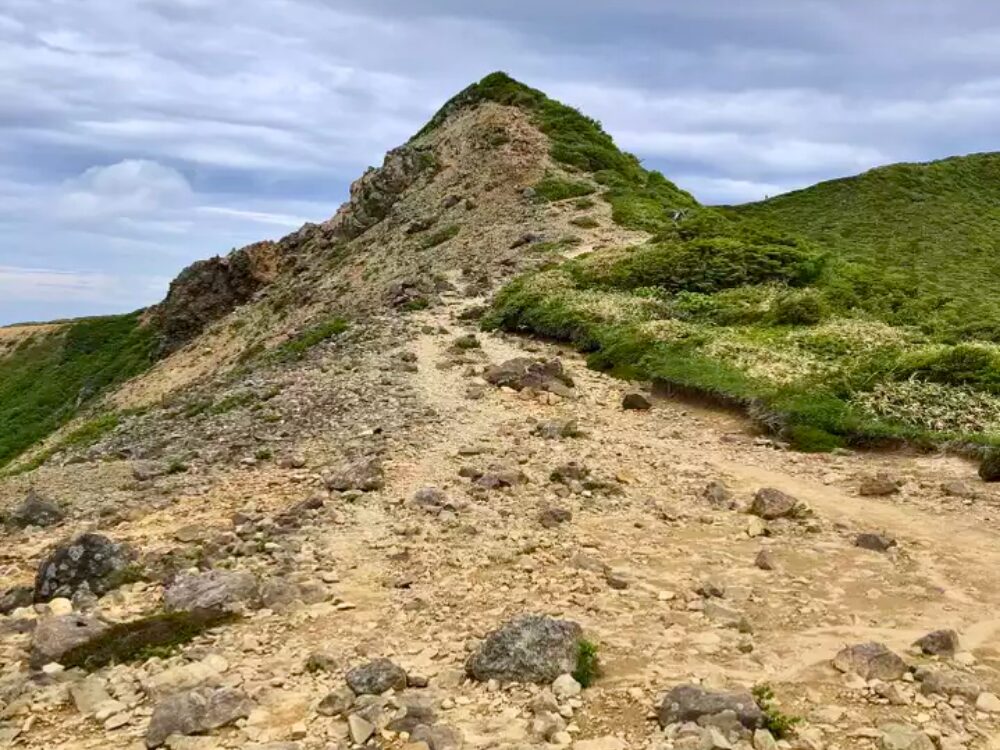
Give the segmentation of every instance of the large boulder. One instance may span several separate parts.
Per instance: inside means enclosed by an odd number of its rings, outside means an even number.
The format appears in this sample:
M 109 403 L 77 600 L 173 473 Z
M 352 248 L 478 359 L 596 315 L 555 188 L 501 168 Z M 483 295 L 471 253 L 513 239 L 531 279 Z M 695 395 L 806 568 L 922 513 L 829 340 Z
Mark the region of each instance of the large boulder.
M 71 614 L 42 619 L 34 629 L 30 660 L 31 666 L 37 669 L 51 662 L 60 662 L 63 657 L 72 651 L 101 637 L 110 628 L 110 624 L 96 617 L 77 614 Z
M 576 669 L 582 637 L 582 629 L 577 623 L 538 615 L 525 615 L 511 621 L 487 635 L 486 639 L 467 661 L 466 668 L 470 677 L 480 681 L 495 679 L 501 682 L 550 683 L 562 674 L 571 673 Z
M 940 655 L 951 656 L 959 649 L 959 638 L 957 632 L 951 629 L 940 629 L 928 633 L 913 643 L 925 654 L 930 655 Z
M 72 598 L 77 591 L 86 588 L 96 596 L 100 596 L 128 581 L 134 570 L 135 552 L 125 544 L 115 542 L 99 534 L 85 533 L 58 547 L 39 565 L 36 575 L 34 596 L 36 602 L 45 602 L 58 597 Z
M 905 661 L 883 644 L 875 642 L 867 642 L 846 647 L 837 654 L 833 661 L 833 666 L 843 672 L 856 674 L 867 680 L 875 679 L 889 681 L 900 679 L 909 670 Z
M 25 498 L 11 509 L 6 515 L 6 524 L 22 529 L 29 526 L 45 527 L 54 525 L 63 520 L 65 513 L 58 504 L 39 495 L 34 489 L 30 489 Z
M 917 672 L 917 678 L 921 683 L 921 692 L 926 695 L 938 694 L 950 697 L 956 695 L 960 696 L 973 703 L 982 691 L 982 686 L 973 676 L 954 670 L 923 670 Z
M 697 685 L 685 684 L 676 686 L 667 693 L 658 709 L 658 719 L 661 726 L 665 727 L 671 723 L 698 722 L 730 710 L 743 726 L 751 729 L 763 726 L 765 718 L 764 714 L 751 694 L 745 691 L 731 692 L 711 691 Z
M 796 515 L 800 507 L 797 499 L 775 488 L 762 488 L 756 494 L 750 508 L 750 513 L 766 520 L 772 520 Z
M 204 572 L 181 574 L 164 592 L 163 597 L 164 605 L 168 611 L 239 613 L 260 607 L 262 603 L 259 582 L 255 575 L 245 570 L 211 570 Z
M 560 359 L 551 359 L 546 361 L 523 357 L 508 360 L 498 365 L 488 367 L 483 376 L 486 381 L 498 387 L 508 387 L 518 391 L 528 388 L 538 391 L 547 391 L 566 396 L 572 396 L 573 380 L 565 371 Z
M 391 689 L 398 692 L 404 690 L 407 685 L 407 674 L 403 669 L 387 658 L 383 658 L 372 661 L 349 670 L 346 675 L 346 682 L 353 692 L 358 695 L 379 695 Z
M 171 735 L 191 735 L 222 727 L 239 719 L 248 717 L 254 706 L 246 693 L 238 689 L 201 687 L 170 696 L 155 706 L 147 731 L 145 741 L 148 748 L 160 747 Z

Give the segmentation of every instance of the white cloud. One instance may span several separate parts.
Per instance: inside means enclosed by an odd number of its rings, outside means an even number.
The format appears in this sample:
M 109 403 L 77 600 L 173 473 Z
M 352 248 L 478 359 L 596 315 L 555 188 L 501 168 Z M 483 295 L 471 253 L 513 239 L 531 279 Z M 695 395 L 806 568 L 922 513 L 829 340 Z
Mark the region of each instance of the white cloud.
M 98 221 L 149 216 L 159 212 L 189 207 L 193 197 L 191 187 L 183 175 L 174 169 L 149 160 L 129 159 L 107 166 L 91 167 L 78 177 L 66 182 L 56 207 L 56 216 L 65 221 Z
M 49 269 L 0 266 L 0 296 L 7 300 L 46 301 L 98 301 L 106 298 L 119 288 L 118 280 L 113 276 L 101 273 L 86 273 Z

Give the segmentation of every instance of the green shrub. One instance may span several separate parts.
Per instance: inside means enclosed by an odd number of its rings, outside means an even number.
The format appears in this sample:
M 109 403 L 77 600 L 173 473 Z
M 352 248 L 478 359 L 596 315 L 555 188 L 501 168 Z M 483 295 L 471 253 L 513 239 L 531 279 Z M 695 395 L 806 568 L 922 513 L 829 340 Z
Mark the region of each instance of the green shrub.
M 291 339 L 283 343 L 272 352 L 271 357 L 278 361 L 291 361 L 301 359 L 310 349 L 323 342 L 346 331 L 350 325 L 343 317 L 335 316 L 303 331 Z
M 782 739 L 786 737 L 793 731 L 794 727 L 803 720 L 799 717 L 789 716 L 781 712 L 775 704 L 773 690 L 767 683 L 757 685 L 753 688 L 752 693 L 759 707 L 765 715 L 765 728 L 777 739 Z
M 594 200 L 588 197 L 584 197 L 576 200 L 573 203 L 574 208 L 578 210 L 587 210 L 593 208 L 596 204 Z
M 420 246 L 425 250 L 430 249 L 450 240 L 457 236 L 460 232 L 460 226 L 456 224 L 452 224 L 435 231 L 423 239 Z
M 549 175 L 533 186 L 536 194 L 536 200 L 544 202 L 554 202 L 588 195 L 594 192 L 594 187 L 589 183 L 579 180 L 573 180 L 553 175 Z
M 575 670 L 572 675 L 577 682 L 584 688 L 590 687 L 601 676 L 601 669 L 598 654 L 599 649 L 596 643 L 586 640 L 581 640 L 578 645 L 577 661 Z
M 826 315 L 827 311 L 825 302 L 821 294 L 812 289 L 788 291 L 777 298 L 772 311 L 774 322 L 780 325 L 814 325 L 820 323 Z

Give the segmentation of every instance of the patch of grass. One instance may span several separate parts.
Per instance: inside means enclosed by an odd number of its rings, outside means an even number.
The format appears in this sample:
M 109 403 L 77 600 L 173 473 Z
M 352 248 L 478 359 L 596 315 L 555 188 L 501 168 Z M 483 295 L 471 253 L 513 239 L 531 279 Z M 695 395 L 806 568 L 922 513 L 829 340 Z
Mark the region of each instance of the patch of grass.
M 171 475 L 185 473 L 189 470 L 189 466 L 185 462 L 178 458 L 174 458 L 169 461 L 165 471 L 166 474 Z
M 588 640 L 581 640 L 578 645 L 576 668 L 572 674 L 573 678 L 584 688 L 590 687 L 601 675 L 601 669 L 598 656 L 599 648 L 597 644 Z
M 214 415 L 222 415 L 247 406 L 257 401 L 257 395 L 251 391 L 238 391 L 240 392 L 231 393 L 214 403 L 208 408 L 208 412 Z
M 61 658 L 61 663 L 68 668 L 78 667 L 90 671 L 110 665 L 146 660 L 155 657 L 165 658 L 175 653 L 180 647 L 189 642 L 207 629 L 230 623 L 238 619 L 236 615 L 211 611 L 196 611 L 192 612 L 174 612 L 159 614 L 133 621 L 113 625 L 99 637 L 70 651 Z
M 255 451 L 254 458 L 259 461 L 265 461 L 270 460 L 273 456 L 273 452 L 268 448 L 260 448 Z
M 548 175 L 533 186 L 536 194 L 536 200 L 543 202 L 555 202 L 584 196 L 592 194 L 596 189 L 589 183 L 581 180 L 570 179 L 554 175 Z
M 293 338 L 283 343 L 270 354 L 275 361 L 292 361 L 300 359 L 312 348 L 325 341 L 346 331 L 350 325 L 343 317 L 335 316 L 303 331 Z
M 593 208 L 596 204 L 594 200 L 587 197 L 576 199 L 573 203 L 574 208 L 578 210 L 587 210 Z
M 802 721 L 801 717 L 790 716 L 785 714 L 775 705 L 773 689 L 766 682 L 755 686 L 752 691 L 753 696 L 765 716 L 765 728 L 777 739 L 784 739 L 793 732 L 795 726 Z
M 48 335 L 37 335 L 28 343 L 0 359 L 0 467 L 4 466 L 26 449 L 66 423 L 110 388 L 144 371 L 152 365 L 156 346 L 156 332 L 150 327 L 140 325 L 140 313 L 125 315 L 82 319 L 70 322 Z M 107 423 L 87 426 L 89 431 L 107 428 Z M 86 433 L 77 438 L 82 441 L 89 439 Z
M 457 224 L 451 224 L 435 231 L 423 239 L 421 243 L 421 247 L 426 250 L 435 247 L 456 237 L 460 232 L 460 226 Z

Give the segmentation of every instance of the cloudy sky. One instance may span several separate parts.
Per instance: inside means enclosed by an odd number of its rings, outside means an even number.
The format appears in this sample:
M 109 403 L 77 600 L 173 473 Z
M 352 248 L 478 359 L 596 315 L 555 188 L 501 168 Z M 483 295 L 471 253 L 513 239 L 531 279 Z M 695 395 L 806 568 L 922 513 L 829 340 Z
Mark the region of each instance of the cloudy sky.
M 351 180 L 418 129 L 444 99 L 492 70 L 502 69 L 601 120 L 618 142 L 707 202 L 740 202 L 900 160 L 921 160 L 1000 147 L 1000 4 L 978 0 L 697 0 L 436 0 L 5 0 L 0 6 L 0 323 L 134 309 L 159 299 L 171 277 L 188 262 L 329 217 L 344 198 Z

